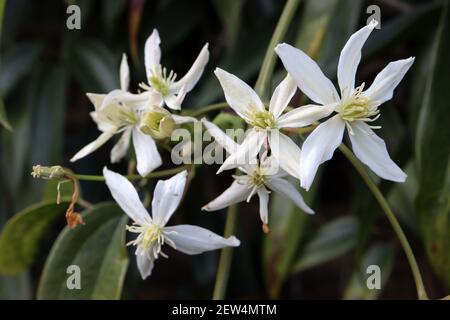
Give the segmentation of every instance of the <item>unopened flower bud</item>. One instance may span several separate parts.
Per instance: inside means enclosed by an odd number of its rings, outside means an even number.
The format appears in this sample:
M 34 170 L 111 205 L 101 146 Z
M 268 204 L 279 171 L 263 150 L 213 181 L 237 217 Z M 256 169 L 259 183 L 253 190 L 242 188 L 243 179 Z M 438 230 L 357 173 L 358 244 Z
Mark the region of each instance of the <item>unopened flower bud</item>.
M 67 173 L 63 167 L 58 165 L 56 166 L 46 167 L 48 166 L 35 165 L 37 166 L 33 166 L 33 170 L 30 174 L 35 178 L 40 178 L 48 180 L 59 180 L 66 179 L 66 177 Z
M 166 110 L 158 107 L 154 107 L 144 114 L 141 120 L 139 128 L 145 134 L 149 135 L 155 139 L 164 139 L 170 137 L 175 127 L 175 122 L 170 113 Z

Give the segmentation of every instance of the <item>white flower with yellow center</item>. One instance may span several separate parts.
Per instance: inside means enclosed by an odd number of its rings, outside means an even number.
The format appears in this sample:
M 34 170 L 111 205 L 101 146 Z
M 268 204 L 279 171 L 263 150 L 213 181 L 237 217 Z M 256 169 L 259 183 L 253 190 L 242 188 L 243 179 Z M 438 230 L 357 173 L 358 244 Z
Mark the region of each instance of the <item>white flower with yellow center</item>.
M 167 69 L 160 64 L 161 54 L 160 44 L 161 42 L 158 31 L 155 28 L 145 43 L 145 65 L 148 84 L 142 83 L 140 85 L 143 89 L 148 90 L 153 89 L 161 94 L 166 105 L 170 108 L 176 110 L 180 110 L 182 102 L 186 94 L 192 90 L 200 78 L 209 59 L 208 44 L 205 44 L 189 71 L 180 79 L 176 81 L 177 74 L 172 71 L 167 72 Z
M 342 143 L 344 129 L 347 127 L 353 150 L 356 156 L 381 178 L 398 182 L 404 182 L 407 176 L 390 158 L 384 141 L 371 130 L 381 128 L 369 124 L 379 118 L 379 106 L 392 98 L 393 92 L 413 63 L 413 56 L 407 59 L 391 62 L 378 74 L 370 87 L 364 91 L 364 83 L 355 89 L 355 74 L 361 58 L 361 49 L 378 22 L 373 21 L 352 35 L 341 52 L 338 66 L 337 75 L 340 92 L 340 97 L 333 84 L 322 72 L 317 64 L 303 52 L 287 44 L 279 44 L 275 50 L 288 72 L 295 80 L 301 91 L 313 101 L 325 107 L 334 106 L 335 116 L 320 124 L 308 137 L 302 147 L 301 164 L 299 168 L 301 185 L 305 188 L 309 189 L 320 164 L 331 159 L 335 149 Z
M 167 257 L 162 251 L 162 246 L 166 244 L 175 249 L 186 254 L 193 255 L 230 246 L 235 247 L 240 245 L 240 241 L 233 236 L 224 238 L 206 229 L 197 226 L 189 225 L 165 226 L 180 203 L 186 183 L 187 171 L 181 172 L 167 180 L 158 181 L 154 193 L 152 203 L 152 217 L 147 211 L 140 200 L 138 194 L 133 186 L 125 177 L 109 170 L 105 167 L 103 173 L 108 187 L 113 197 L 121 208 L 133 221 L 133 225 L 127 226 L 127 230 L 137 234 L 137 238 L 127 244 L 136 246 L 137 265 L 143 280 L 151 275 L 155 260 L 160 256 Z
M 334 106 L 316 106 L 306 105 L 285 113 L 283 113 L 296 91 L 296 83 L 289 75 L 278 85 L 273 94 L 267 109 L 255 91 L 236 76 L 217 67 L 215 73 L 221 84 L 227 102 L 232 109 L 252 127 L 239 148 L 229 156 L 217 172 L 234 168 L 240 165 L 247 163 L 249 159 L 255 158 L 264 143 L 270 148 L 272 156 L 276 158 L 281 168 L 294 177 L 299 178 L 298 171 L 301 149 L 288 137 L 279 131 L 283 128 L 297 128 L 307 126 L 319 119 L 330 114 L 334 110 Z
M 168 111 L 160 106 L 162 102 L 161 94 L 153 90 L 140 94 L 133 94 L 128 92 L 129 82 L 129 69 L 126 56 L 123 55 L 120 70 L 120 77 L 121 89 L 114 90 L 107 94 L 96 94 L 88 93 L 87 95 L 93 104 L 95 109 L 90 115 L 97 124 L 98 129 L 103 132 L 98 138 L 84 147 L 72 157 L 71 162 L 77 161 L 95 151 L 116 134 L 122 135 L 111 151 L 110 157 L 112 163 L 118 162 L 126 155 L 132 139 L 137 160 L 137 170 L 140 175 L 145 176 L 163 163 L 154 139 L 163 139 L 170 136 L 176 124 L 195 121 L 196 118 L 173 115 Z
M 233 176 L 235 180 L 230 187 L 219 196 L 203 207 L 202 210 L 211 211 L 215 211 L 243 201 L 249 202 L 252 197 L 257 194 L 259 198 L 259 203 L 260 217 L 263 224 L 263 231 L 268 232 L 268 206 L 270 190 L 276 192 L 295 203 L 302 211 L 311 214 L 315 213 L 312 209 L 308 207 L 299 191 L 286 178 L 287 174 L 284 170 L 279 170 L 277 161 L 273 156 L 267 157 L 266 151 L 256 164 L 247 164 L 237 167 L 244 174 Z M 219 128 L 214 124 L 204 119 L 202 121 L 208 131 L 218 144 L 231 154 L 238 148 L 237 144 Z

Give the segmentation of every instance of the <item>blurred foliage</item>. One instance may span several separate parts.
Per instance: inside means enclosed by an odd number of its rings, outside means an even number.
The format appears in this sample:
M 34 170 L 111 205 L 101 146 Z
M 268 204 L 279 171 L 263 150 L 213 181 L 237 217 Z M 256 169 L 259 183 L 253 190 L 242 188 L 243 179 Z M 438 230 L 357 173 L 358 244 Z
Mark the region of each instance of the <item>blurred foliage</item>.
M 98 132 L 88 115 L 92 108 L 84 92 L 103 93 L 119 87 L 118 71 L 121 54 L 125 51 L 131 58 L 131 87 L 134 92 L 144 77 L 142 46 L 153 28 L 158 28 L 162 38 L 163 64 L 182 74 L 187 70 L 203 44 L 210 42 L 211 59 L 196 89 L 188 95 L 183 108 L 192 109 L 223 100 L 223 93 L 212 71 L 217 65 L 253 84 L 285 1 L 274 0 L 186 0 L 54 1 L 0 0 L 0 13 L 4 11 L 0 48 L 0 284 L 0 298 L 50 298 L 70 299 L 163 298 L 207 298 L 211 295 L 217 264 L 217 252 L 188 258 L 169 250 L 170 259 L 160 261 L 151 278 L 144 282 L 139 279 L 133 258 L 128 269 L 124 229 L 126 220 L 118 208 L 110 204 L 98 204 L 83 213 L 86 225 L 73 230 L 63 228 L 65 202 L 55 205 L 55 184 L 33 180 L 29 174 L 34 164 L 69 166 L 68 159 L 81 147 L 96 137 Z M 375 4 L 381 7 L 381 29 L 374 32 L 364 48 L 357 82 L 369 82 L 390 61 L 416 55 L 416 63 L 395 93 L 393 100 L 383 106 L 380 135 L 385 139 L 393 159 L 409 173 L 407 184 L 395 184 L 377 180 L 412 240 L 431 298 L 443 296 L 450 287 L 449 228 L 450 198 L 449 89 L 450 77 L 448 0 L 423 1 L 303 0 L 296 10 L 285 39 L 313 56 L 330 79 L 334 79 L 340 51 L 350 35 L 367 21 L 366 6 Z M 253 202 L 240 208 L 238 232 L 243 245 L 235 251 L 228 297 L 233 298 L 348 298 L 369 299 L 388 297 L 404 298 L 415 297 L 413 286 L 405 288 L 404 283 L 412 281 L 406 261 L 395 236 L 377 204 L 348 163 L 338 154 L 320 172 L 311 191 L 304 197 L 317 213 L 313 217 L 306 215 L 284 199 L 274 196 L 271 202 L 270 235 L 261 235 L 257 207 Z M 225 189 L 231 178 L 227 175 L 215 176 L 215 168 L 201 167 L 191 182 L 190 191 L 195 195 L 186 197 L 173 222 L 197 223 L 220 233 L 223 228 L 224 215 L 200 213 L 200 207 Z M 76 173 L 99 174 L 107 161 L 112 141 L 92 155 L 70 166 Z M 82 182 L 83 197 L 94 204 L 111 198 L 103 184 Z M 66 267 L 76 263 L 84 269 L 82 291 L 66 289 Z M 65 25 L 67 4 L 79 4 L 82 13 L 81 30 L 68 30 Z M 368 290 L 366 286 L 366 267 L 378 263 L 382 270 L 382 290 Z M 243 123 L 227 111 L 214 119 L 221 126 L 241 127 Z M 278 61 L 271 86 L 276 86 L 285 73 Z M 143 196 L 154 186 L 154 181 L 145 181 L 138 186 Z M 123 163 L 111 167 L 123 173 L 129 168 Z M 72 194 L 69 184 L 63 186 L 63 197 Z M 296 95 L 294 105 L 305 102 L 304 96 Z M 318 285 L 322 288 L 320 292 L 309 289 Z

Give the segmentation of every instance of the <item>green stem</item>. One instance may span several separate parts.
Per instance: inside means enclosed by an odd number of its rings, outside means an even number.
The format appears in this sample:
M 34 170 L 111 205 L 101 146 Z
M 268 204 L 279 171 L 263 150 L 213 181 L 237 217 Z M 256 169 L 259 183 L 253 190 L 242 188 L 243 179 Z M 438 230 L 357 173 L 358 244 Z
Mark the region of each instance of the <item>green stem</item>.
M 187 111 L 185 114 L 189 116 L 196 117 L 205 114 L 209 112 L 220 110 L 229 106 L 228 105 L 226 102 L 219 102 L 221 103 L 217 103 L 205 106 L 198 109 L 196 109 L 192 111 Z
M 131 175 L 126 175 L 125 177 L 130 180 L 136 180 L 152 178 L 157 178 L 169 176 L 173 175 L 184 170 L 185 170 L 189 169 L 191 165 L 184 165 L 178 167 L 164 170 L 156 171 L 151 173 L 144 177 L 135 174 Z M 90 175 L 74 174 L 73 177 L 75 177 L 77 180 L 90 181 L 102 182 L 106 180 L 103 176 L 95 175 Z
M 396 217 L 385 198 L 377 186 L 373 181 L 360 161 L 355 157 L 350 149 L 343 144 L 341 144 L 339 148 L 341 152 L 342 152 L 355 168 L 362 178 L 378 202 L 380 206 L 385 213 L 393 228 L 400 242 L 407 257 L 410 267 L 412 271 L 416 287 L 418 298 L 421 300 L 427 300 L 428 298 L 418 265 L 410 245 Z
M 222 248 L 221 252 L 217 274 L 216 279 L 213 295 L 213 300 L 223 300 L 225 296 L 226 291 L 229 277 L 229 272 L 231 264 L 233 251 L 232 247 L 227 247 L 223 249 Z M 233 204 L 228 208 L 227 213 L 226 223 L 224 233 L 225 238 L 235 233 L 238 207 L 237 204 Z
M 299 4 L 299 0 L 287 0 L 284 8 L 277 25 L 273 34 L 266 52 L 260 72 L 256 82 L 255 89 L 258 94 L 263 97 L 268 90 L 268 86 L 270 85 L 270 79 L 272 75 L 275 65 L 276 57 L 274 50 L 275 46 L 282 41 L 285 35 L 296 10 Z

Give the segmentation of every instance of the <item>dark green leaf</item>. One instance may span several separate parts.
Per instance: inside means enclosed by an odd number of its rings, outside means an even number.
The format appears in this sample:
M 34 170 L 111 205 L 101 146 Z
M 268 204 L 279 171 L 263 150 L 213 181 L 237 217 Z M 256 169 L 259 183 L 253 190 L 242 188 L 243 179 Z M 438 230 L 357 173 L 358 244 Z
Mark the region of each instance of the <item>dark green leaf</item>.
M 59 206 L 54 201 L 41 203 L 27 208 L 13 216 L 5 225 L 0 235 L 0 273 L 10 275 L 19 273 L 23 271 L 32 264 L 37 253 L 41 239 L 53 221 L 58 217 L 63 218 L 69 203 L 70 202 L 64 199 Z
M 45 264 L 38 290 L 38 299 L 120 299 L 122 287 L 129 260 L 125 246 L 125 227 L 128 217 L 113 203 L 101 203 L 82 213 L 85 224 L 72 230 L 67 227 L 63 230 L 55 242 Z M 81 290 L 68 290 L 67 285 L 67 280 L 69 276 L 66 272 L 67 268 L 72 265 L 79 266 L 81 273 Z
M 428 255 L 435 270 L 448 286 L 450 286 L 450 204 L 450 145 L 448 139 L 450 135 L 450 115 L 449 111 L 450 91 L 447 86 L 450 81 L 450 61 L 449 57 L 450 45 L 448 38 L 450 31 L 450 16 L 448 10 L 448 1 L 446 1 L 442 14 L 438 30 L 435 36 L 431 60 L 431 67 L 428 75 L 427 84 L 417 127 L 416 142 L 416 151 L 419 187 L 416 204 L 420 223 L 423 234 Z
M 11 125 L 7 117 L 4 103 L 2 98 L 0 96 L 0 125 L 2 125 L 2 126 L 10 131 L 12 131 L 13 130 Z
M 333 259 L 346 253 L 353 248 L 356 242 L 356 237 L 358 229 L 358 220 L 353 216 L 343 216 L 332 221 L 320 228 L 317 234 L 305 247 L 300 257 L 293 267 L 293 272 L 299 272 L 318 265 Z
M 42 51 L 42 44 L 35 41 L 29 41 L 25 42 L 20 42 L 13 45 L 3 54 L 1 64 L 2 65 L 0 73 L 0 90 L 6 97 L 15 86 L 26 74 L 30 72 L 31 67 L 36 63 Z
M 212 2 L 216 11 L 216 12 L 225 28 L 228 41 L 228 46 L 234 47 L 238 34 L 241 18 L 242 9 L 244 2 L 243 0 L 213 0 Z
M 375 244 L 364 255 L 360 265 L 352 275 L 350 281 L 345 290 L 343 297 L 345 299 L 362 299 L 369 300 L 378 298 L 385 286 L 392 272 L 395 256 L 393 248 L 387 244 Z M 369 289 L 367 285 L 368 277 L 372 275 L 372 273 L 368 272 L 368 267 L 373 265 L 378 266 L 380 271 L 380 283 L 381 289 Z
M 84 91 L 88 92 L 105 93 L 110 91 L 119 87 L 119 57 L 115 58 L 111 52 L 100 42 L 92 40 L 79 41 L 70 48 L 69 64 L 69 68 L 77 79 Z

